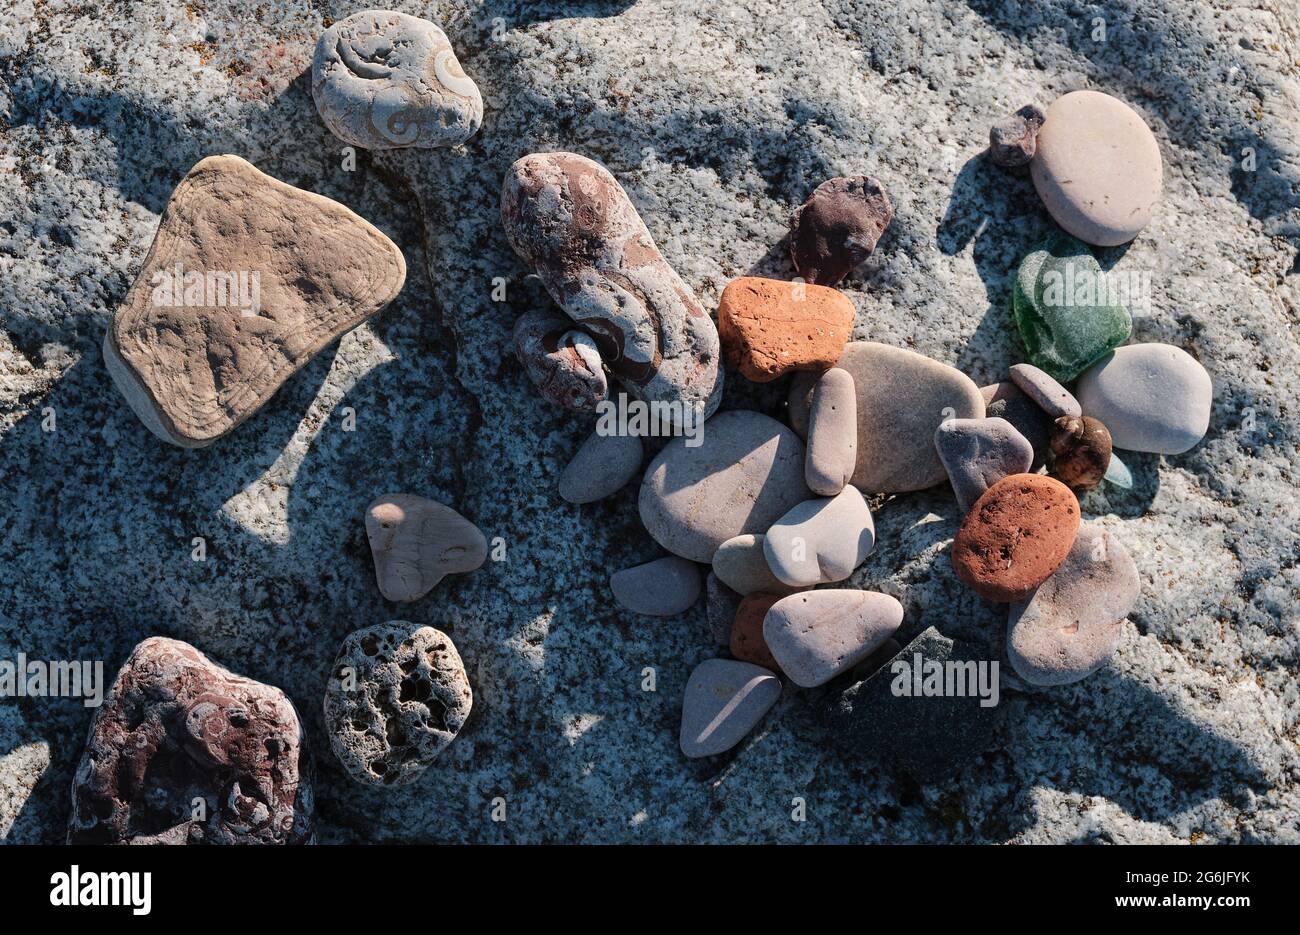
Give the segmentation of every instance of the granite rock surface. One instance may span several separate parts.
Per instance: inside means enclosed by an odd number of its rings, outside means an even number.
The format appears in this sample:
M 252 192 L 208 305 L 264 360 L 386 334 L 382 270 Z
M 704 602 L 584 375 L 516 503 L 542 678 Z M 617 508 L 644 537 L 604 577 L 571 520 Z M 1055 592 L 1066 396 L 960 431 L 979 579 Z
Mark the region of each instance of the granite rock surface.
M 484 96 L 484 126 L 462 149 L 357 154 L 353 172 L 311 102 L 310 60 L 319 32 L 354 8 L 284 0 L 253 20 L 242 2 L 104 4 L 18 1 L 0 6 L 0 634 L 0 658 L 97 657 L 111 676 L 141 639 L 162 633 L 186 640 L 239 673 L 282 688 L 301 711 L 317 763 L 318 836 L 325 841 L 1299 842 L 1297 562 L 1297 305 L 1300 12 L 1278 1 L 1234 8 L 1229 17 L 1191 0 L 1099 1 L 1109 41 L 1093 43 L 1077 5 L 1060 0 L 786 0 L 409 3 L 402 10 L 440 23 Z M 1135 311 L 1134 338 L 1186 347 L 1210 370 L 1216 386 L 1208 437 L 1185 455 L 1124 455 L 1133 489 L 1103 485 L 1082 499 L 1083 513 L 1128 543 L 1143 585 L 1110 664 L 1083 681 L 1042 695 L 1015 690 L 1004 664 L 1005 740 L 951 782 L 916 788 L 870 755 L 848 763 L 818 720 L 825 698 L 788 691 L 734 753 L 690 762 L 677 750 L 682 696 L 692 668 L 715 655 L 702 603 L 673 626 L 640 626 L 605 596 L 608 569 L 630 567 L 654 555 L 637 516 L 635 485 L 595 505 L 569 506 L 557 496 L 558 478 L 592 423 L 539 399 L 511 351 L 511 327 L 525 310 L 555 307 L 505 242 L 496 206 L 505 169 L 526 152 L 571 150 L 597 157 L 617 175 L 668 261 L 708 309 L 735 276 L 793 277 L 786 237 L 790 213 L 827 177 L 868 173 L 889 190 L 896 216 L 871 257 L 840 285 L 859 309 L 854 337 L 917 350 L 991 385 L 1024 358 L 1007 307 L 1015 264 L 1053 228 L 1031 184 L 989 163 L 988 126 L 1020 106 L 1084 87 L 1100 88 L 1138 107 L 1154 129 L 1167 171 L 1158 209 L 1121 261 L 1151 273 L 1151 310 Z M 142 263 L 170 190 L 200 157 L 235 152 L 275 177 L 342 202 L 385 232 L 409 258 L 407 285 L 395 301 L 293 375 L 252 421 L 198 453 L 150 437 L 112 389 L 98 346 Z M 387 619 L 359 516 L 376 493 L 413 487 L 462 511 L 505 551 L 401 612 L 454 638 L 476 696 L 470 720 L 420 781 L 395 793 L 354 784 L 331 756 L 319 704 L 338 645 L 360 622 Z M 872 503 L 879 545 L 845 586 L 885 591 L 904 603 L 903 646 L 930 625 L 1000 653 L 1006 614 L 956 582 L 943 555 L 961 517 L 942 487 Z M 68 818 L 67 790 L 93 714 L 76 699 L 0 698 L 0 832 L 9 842 L 61 841 Z M 783 419 L 784 380 L 760 387 L 728 379 L 723 409 L 756 408 Z M 807 798 L 807 822 L 789 821 L 792 796 Z M 489 820 L 494 796 L 508 800 L 507 822 Z M 643 668 L 656 670 L 656 692 L 640 691 Z

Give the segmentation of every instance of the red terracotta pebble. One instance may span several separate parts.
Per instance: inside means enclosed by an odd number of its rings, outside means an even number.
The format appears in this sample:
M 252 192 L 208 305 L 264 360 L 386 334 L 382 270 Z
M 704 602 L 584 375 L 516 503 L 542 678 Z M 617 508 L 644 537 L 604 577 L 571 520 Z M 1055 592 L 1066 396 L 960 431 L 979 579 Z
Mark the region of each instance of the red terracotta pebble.
M 718 327 L 728 366 L 754 382 L 768 382 L 792 370 L 825 370 L 835 366 L 851 334 L 856 310 L 848 297 L 833 288 L 754 277 L 742 277 L 730 282 L 721 296 L 718 314 Z
M 957 577 L 986 599 L 999 602 L 1024 600 L 1061 565 L 1069 553 L 1080 526 L 1079 502 L 1069 488 L 1055 479 L 1035 474 L 1015 474 L 998 481 L 979 497 L 962 523 L 953 542 L 952 561 Z
M 780 670 L 766 643 L 763 634 L 764 620 L 768 610 L 783 596 L 760 592 L 745 597 L 738 609 L 731 628 L 730 649 L 734 658 L 761 666 L 776 672 Z

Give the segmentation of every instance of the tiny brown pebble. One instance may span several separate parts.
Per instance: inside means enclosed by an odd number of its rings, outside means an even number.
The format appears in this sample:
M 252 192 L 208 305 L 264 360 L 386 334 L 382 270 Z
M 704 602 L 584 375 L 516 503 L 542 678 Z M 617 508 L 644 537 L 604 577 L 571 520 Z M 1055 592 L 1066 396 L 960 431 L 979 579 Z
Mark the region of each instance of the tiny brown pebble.
M 892 206 L 883 186 L 877 180 L 864 176 L 830 179 L 817 187 L 801 207 L 795 210 L 791 219 L 790 249 L 793 263 L 802 278 L 811 283 L 833 287 L 870 256 L 893 217 Z
M 1032 103 L 1022 108 L 1012 115 L 996 123 L 990 130 L 990 154 L 995 164 L 1009 169 L 1028 164 L 1035 154 L 1037 135 L 1045 120 L 1045 113 Z
M 1050 474 L 1077 492 L 1091 490 L 1101 482 L 1109 466 L 1112 450 L 1112 438 L 1106 426 L 1098 420 L 1089 416 L 1075 417 L 1063 416 L 1054 421 L 1050 441 L 1051 459 Z
M 763 634 L 763 623 L 768 610 L 783 596 L 760 592 L 745 597 L 738 609 L 732 625 L 730 640 L 730 651 L 736 659 L 752 663 L 777 672 L 781 671 L 766 644 Z
M 1037 474 L 1013 474 L 998 481 L 980 496 L 962 522 L 952 545 L 952 561 L 957 577 L 986 599 L 1001 602 L 1023 600 L 1056 570 L 1069 554 L 1080 524 L 1080 509 L 1075 495 L 1062 482 Z

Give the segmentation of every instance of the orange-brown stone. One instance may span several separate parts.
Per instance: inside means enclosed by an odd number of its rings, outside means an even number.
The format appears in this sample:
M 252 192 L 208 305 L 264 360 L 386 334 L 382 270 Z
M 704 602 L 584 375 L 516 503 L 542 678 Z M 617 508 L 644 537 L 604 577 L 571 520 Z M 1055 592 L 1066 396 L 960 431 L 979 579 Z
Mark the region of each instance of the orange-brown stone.
M 722 293 L 718 314 L 718 327 L 728 365 L 753 382 L 768 382 L 792 370 L 825 370 L 835 366 L 851 334 L 856 310 L 848 297 L 834 288 L 754 277 L 741 277 L 731 282 Z
M 761 666 L 775 672 L 780 670 L 766 643 L 763 633 L 763 624 L 767 612 L 783 595 L 759 592 L 745 597 L 739 606 L 732 625 L 730 640 L 730 649 L 734 658 Z
M 1037 474 L 1014 474 L 995 483 L 978 498 L 958 529 L 952 548 L 952 561 L 957 577 L 986 599 L 1008 603 L 1025 599 L 1060 566 L 1070 552 L 1080 525 L 1080 509 L 1075 495 L 1060 481 Z

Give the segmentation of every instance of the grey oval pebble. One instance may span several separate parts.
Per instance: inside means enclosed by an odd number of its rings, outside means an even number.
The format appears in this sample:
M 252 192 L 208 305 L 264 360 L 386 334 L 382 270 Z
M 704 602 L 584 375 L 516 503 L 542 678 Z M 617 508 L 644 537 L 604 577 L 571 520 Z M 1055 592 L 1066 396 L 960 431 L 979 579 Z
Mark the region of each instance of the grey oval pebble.
M 857 420 L 854 382 L 851 374 L 841 368 L 832 368 L 821 375 L 813 389 L 808 417 L 805 479 L 812 492 L 827 496 L 835 496 L 849 483 L 856 465 Z
M 860 491 L 850 485 L 833 498 L 816 498 L 796 505 L 768 529 L 763 545 L 768 565 L 779 580 L 792 587 L 804 587 L 847 579 L 874 548 L 875 538 L 873 517 Z
M 590 503 L 614 494 L 632 480 L 640 468 L 643 455 L 642 441 L 635 435 L 604 435 L 593 433 L 583 444 L 559 477 L 559 494 L 568 502 L 578 504 Z
M 725 541 L 715 552 L 712 563 L 713 571 L 723 582 L 743 596 L 758 592 L 786 594 L 791 590 L 774 575 L 766 559 L 764 548 L 765 535 L 760 534 L 744 534 Z
M 1016 672 L 1029 683 L 1044 686 L 1068 684 L 1080 680 L 1103 666 L 1113 656 L 1122 635 L 1122 623 L 1141 591 L 1137 567 L 1125 548 L 1109 531 L 1095 524 L 1083 524 L 1064 563 L 1025 601 L 1010 605 L 1007 645 L 1008 656 Z
M 1081 375 L 1076 388 L 1083 413 L 1101 421 L 1110 432 L 1114 447 L 1124 450 L 1178 455 L 1189 450 L 1201 440 L 1208 429 L 1213 393 L 1212 381 L 1202 365 L 1179 347 L 1159 343 L 1147 343 L 1118 347 Z
M 636 613 L 652 616 L 672 616 L 683 613 L 694 605 L 700 594 L 701 584 L 700 572 L 695 564 L 676 556 L 669 556 L 617 572 L 611 576 L 610 585 L 616 600 L 624 607 Z
M 1008 421 L 997 417 L 978 419 L 950 419 L 939 426 L 934 435 L 934 446 L 946 469 L 960 508 L 965 513 L 988 488 L 1006 476 L 1028 472 L 1035 456 L 1032 446 Z
M 764 640 L 781 669 L 792 681 L 803 687 L 815 687 L 852 668 L 886 642 L 900 626 L 903 616 L 903 606 L 893 597 L 877 592 L 842 589 L 826 589 L 791 595 L 775 603 L 765 617 L 763 629 Z
M 1045 372 L 1031 364 L 1021 363 L 1012 366 L 1009 371 L 1010 379 L 1045 412 L 1053 420 L 1064 416 L 1077 417 L 1083 414 L 1080 405 L 1076 398 L 1055 379 Z
M 691 673 L 685 689 L 679 742 L 682 752 L 690 759 L 720 754 L 733 747 L 749 733 L 780 697 L 781 681 L 771 672 L 753 664 L 736 660 L 712 659 L 701 663 Z
M 690 439 L 681 436 L 670 441 L 648 467 L 639 494 L 640 517 L 652 537 L 668 551 L 708 565 L 720 544 L 742 533 L 760 533 L 797 503 L 812 496 L 804 481 L 804 444 L 789 428 L 760 413 L 745 411 L 722 412 L 705 422 L 701 444 L 693 448 L 686 444 Z

